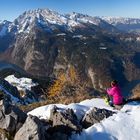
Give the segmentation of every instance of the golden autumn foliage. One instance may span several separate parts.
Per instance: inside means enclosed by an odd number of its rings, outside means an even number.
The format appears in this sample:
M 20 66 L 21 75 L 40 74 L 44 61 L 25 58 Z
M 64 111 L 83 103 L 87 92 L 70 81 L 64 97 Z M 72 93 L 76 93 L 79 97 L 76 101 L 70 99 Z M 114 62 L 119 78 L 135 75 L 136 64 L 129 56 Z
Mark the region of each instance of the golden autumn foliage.
M 51 87 L 49 88 L 48 92 L 48 96 L 51 97 L 62 95 L 61 94 L 64 88 L 68 85 L 75 85 L 77 83 L 78 79 L 78 74 L 76 72 L 75 68 L 72 66 L 70 66 L 67 72 L 68 73 L 60 73 L 57 80 L 55 80 L 55 81 Z
M 75 83 L 78 79 L 78 75 L 74 67 L 75 66 L 70 66 L 69 70 L 68 71 L 68 78 L 70 83 L 75 84 Z
M 56 96 L 60 94 L 65 85 L 66 79 L 66 75 L 64 74 L 60 74 L 59 77 L 49 89 L 48 96 Z
M 40 102 L 36 102 L 28 105 L 22 106 L 20 106 L 20 109 L 24 110 L 22 111 L 27 111 L 27 112 L 31 110 L 40 106 L 46 105 L 48 104 L 61 103 L 66 104 L 78 102 L 83 101 L 85 99 L 89 99 L 91 98 L 89 94 L 87 94 L 86 90 L 85 90 L 87 86 L 87 83 L 83 83 L 80 78 L 79 74 L 77 73 L 75 68 L 73 67 L 75 66 L 70 66 L 67 72 L 65 73 L 60 73 L 58 77 L 46 92 L 45 90 L 44 93 L 45 95 L 47 91 L 47 100 Z M 71 89 L 72 88 L 74 87 L 73 95 L 71 92 L 72 92 Z M 70 90 L 67 89 L 70 88 Z M 65 90 L 66 94 L 64 92 Z

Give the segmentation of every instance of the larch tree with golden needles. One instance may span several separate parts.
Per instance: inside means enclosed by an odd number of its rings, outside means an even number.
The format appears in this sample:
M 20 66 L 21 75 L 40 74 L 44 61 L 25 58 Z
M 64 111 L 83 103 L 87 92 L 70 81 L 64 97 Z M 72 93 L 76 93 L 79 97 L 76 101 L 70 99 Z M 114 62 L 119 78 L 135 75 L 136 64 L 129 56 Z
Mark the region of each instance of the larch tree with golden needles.
M 60 74 L 57 80 L 56 79 L 54 83 L 49 89 L 48 96 L 51 97 L 58 96 L 62 91 L 65 85 L 66 80 L 66 76 L 63 72 L 62 74 Z
M 69 68 L 66 73 L 60 73 L 57 80 L 55 80 L 55 81 L 49 89 L 48 92 L 48 97 L 53 97 L 53 99 L 61 99 L 63 95 L 66 95 L 62 93 L 65 92 L 70 92 L 72 91 L 67 89 L 72 89 L 70 88 L 74 87 L 74 96 L 79 95 L 82 93 L 84 93 L 85 89 L 84 91 L 85 86 L 83 85 L 86 85 L 82 83 L 80 79 L 80 77 L 77 72 L 75 68 L 73 67 L 75 66 L 70 65 Z M 72 93 L 68 94 L 70 93 L 65 93 L 70 95 Z

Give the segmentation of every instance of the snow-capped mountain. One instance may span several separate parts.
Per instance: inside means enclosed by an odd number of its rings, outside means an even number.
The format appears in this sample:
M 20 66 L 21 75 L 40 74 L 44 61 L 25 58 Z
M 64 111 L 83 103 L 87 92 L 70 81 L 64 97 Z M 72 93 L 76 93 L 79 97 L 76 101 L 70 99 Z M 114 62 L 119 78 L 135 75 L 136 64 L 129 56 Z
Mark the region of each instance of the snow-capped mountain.
M 84 29 L 82 28 L 87 28 L 87 31 L 94 32 L 97 30 L 99 31 L 103 30 L 109 32 L 118 32 L 118 31 L 115 27 L 98 17 L 94 17 L 74 12 L 70 14 L 60 14 L 54 11 L 47 9 L 39 9 L 35 10 L 31 10 L 27 11 L 22 14 L 12 22 L 6 21 L 0 21 L 0 41 L 1 39 L 0 45 L 2 46 L 0 50 L 5 51 L 5 49 L 9 48 L 13 42 L 14 38 L 18 38 L 17 37 L 19 34 L 22 35 L 24 34 L 24 39 L 26 34 L 28 35 L 29 33 L 33 34 L 36 29 L 42 30 L 42 32 L 44 32 L 52 34 L 58 32 L 58 34 L 60 33 L 71 32 L 75 31 L 75 29 L 79 28 Z
M 29 33 L 29 32 L 35 25 L 38 26 L 45 27 L 43 28 L 51 32 L 52 30 L 56 29 L 56 27 L 58 27 L 62 26 L 60 27 L 67 30 L 72 30 L 72 27 L 76 27 L 79 26 L 83 27 L 85 23 L 86 24 L 89 23 L 100 27 L 104 27 L 105 29 L 105 26 L 110 26 L 110 28 L 114 28 L 113 27 L 101 19 L 97 17 L 93 17 L 86 15 L 73 12 L 74 13 L 68 14 L 60 14 L 54 11 L 47 9 L 38 9 L 36 10 L 32 10 L 25 12 L 16 19 L 15 18 L 14 24 L 15 24 L 17 28 L 17 32 L 20 33 L 22 32 Z M 53 26 L 57 26 L 55 27 Z
M 60 14 L 54 11 L 47 9 L 38 9 L 36 10 L 32 10 L 25 12 L 17 18 L 14 22 L 10 23 L 11 29 L 7 39 L 7 35 L 0 37 L 0 51 L 3 53 L 0 53 L 0 60 L 8 61 L 13 64 L 17 65 L 31 75 L 39 78 L 42 77 L 53 77 L 57 76 L 60 71 L 66 72 L 70 69 L 69 65 L 73 65 L 77 71 L 82 75 L 86 75 L 89 85 L 93 85 L 94 89 L 100 88 L 104 88 L 107 82 L 114 76 L 117 71 L 121 72 L 118 79 L 124 84 L 128 79 L 132 79 L 137 80 L 139 74 L 135 74 L 135 76 L 130 76 L 133 68 L 138 71 L 134 73 L 139 73 L 139 67 L 136 69 L 136 65 L 131 65 L 132 69 L 128 68 L 134 57 L 137 47 L 132 47 L 137 45 L 138 45 L 136 41 L 140 39 L 137 36 L 124 34 L 117 29 L 117 28 L 98 17 L 94 17 L 78 13 L 64 14 Z M 125 75 L 122 71 L 122 68 L 125 68 Z M 130 61 L 126 60 L 126 54 Z M 134 53 L 132 55 L 127 55 L 132 53 L 132 49 Z M 132 45 L 127 43 L 135 43 Z M 130 50 L 126 47 L 131 47 Z M 125 45 L 125 47 L 121 47 Z M 120 68 L 118 71 L 118 67 Z
M 131 18 L 117 17 L 101 17 L 102 19 L 113 25 L 122 24 L 140 24 L 140 19 L 136 18 Z
M 61 15 L 56 12 L 52 11 L 48 9 L 43 9 L 45 10 L 39 9 L 35 10 L 32 10 L 25 12 L 16 19 L 15 20 L 14 22 L 17 27 L 18 33 L 19 33 L 23 32 L 28 33 L 34 25 L 43 26 L 44 26 L 49 29 L 51 27 L 48 27 L 52 24 L 62 25 L 66 24 L 66 18 L 62 15 Z
M 11 31 L 11 22 L 4 20 L 5 21 L 0 21 L 0 37 L 4 36 Z
M 0 38 L 2 38 L 5 36 L 10 35 L 7 37 L 11 38 L 9 39 L 10 41 L 12 36 L 13 37 L 17 35 L 18 34 L 28 34 L 35 28 L 39 28 L 48 33 L 52 33 L 59 30 L 59 31 L 64 32 L 72 32 L 76 29 L 74 28 L 87 28 L 88 25 L 92 25 L 97 26 L 93 28 L 101 28 L 101 29 L 113 32 L 117 32 L 117 29 L 115 28 L 110 24 L 98 17 L 94 17 L 74 12 L 70 14 L 61 14 L 51 10 L 47 9 L 38 9 L 36 10 L 31 10 L 27 11 L 22 14 L 12 22 L 6 21 L 0 21 Z
M 106 30 L 113 31 L 117 31 L 116 27 L 119 29 L 127 31 L 139 30 L 140 26 L 140 19 L 133 18 L 113 17 L 94 17 L 87 15 L 82 14 L 73 12 L 74 13 L 68 14 L 61 14 L 57 12 L 53 11 L 49 9 L 39 9 L 35 10 L 31 10 L 27 11 L 22 14 L 16 19 L 15 18 L 14 22 L 4 21 L 0 21 L 0 38 L 8 33 L 12 33 L 11 32 L 15 34 L 22 33 L 29 33 L 32 28 L 34 28 L 34 26 L 38 26 L 51 33 L 52 32 L 58 28 L 64 31 L 68 30 L 69 31 L 73 31 L 73 28 L 78 27 L 83 27 L 87 26 L 84 24 L 91 24 L 102 28 Z
M 0 52 L 2 52 L 6 50 L 8 48 L 9 48 L 12 43 L 16 32 L 15 33 L 16 30 L 14 29 L 16 29 L 14 24 L 11 22 L 4 20 L 5 21 L 0 21 Z
M 138 32 L 140 31 L 140 19 L 138 18 L 130 18 L 116 17 L 101 17 L 101 18 L 110 24 L 116 27 L 121 30 L 129 32 L 135 32 L 133 31 Z

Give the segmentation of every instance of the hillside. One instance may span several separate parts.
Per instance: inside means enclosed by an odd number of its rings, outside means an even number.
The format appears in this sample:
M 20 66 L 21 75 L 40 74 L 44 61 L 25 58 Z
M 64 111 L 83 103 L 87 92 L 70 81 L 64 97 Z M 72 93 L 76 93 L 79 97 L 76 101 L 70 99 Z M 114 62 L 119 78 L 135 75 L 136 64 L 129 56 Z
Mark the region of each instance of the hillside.
M 139 38 L 138 34 L 123 33 L 118 29 L 104 20 L 98 17 L 94 17 L 78 13 L 64 14 L 60 14 L 54 11 L 47 9 L 39 9 L 27 11 L 22 14 L 16 19 L 12 22 L 5 21 L 0 23 L 0 34 L 1 32 L 0 41 L 1 51 L 0 56 L 0 60 L 3 61 L 14 64 L 26 71 L 31 76 L 38 79 L 59 79 L 60 75 L 62 74 L 68 77 L 71 70 L 75 72 L 77 77 L 79 77 L 79 81 L 81 81 L 86 84 L 89 89 L 92 88 L 98 91 L 104 91 L 105 88 L 109 86 L 109 82 L 113 79 L 117 79 L 120 83 L 120 85 L 125 86 L 127 83 L 138 80 L 140 79 L 140 65 L 138 60 L 140 56 Z
M 0 140 L 140 140 L 140 14 L 140 1 L 126 0 L 62 0 L 35 0 L 2 0 L 0 3 Z

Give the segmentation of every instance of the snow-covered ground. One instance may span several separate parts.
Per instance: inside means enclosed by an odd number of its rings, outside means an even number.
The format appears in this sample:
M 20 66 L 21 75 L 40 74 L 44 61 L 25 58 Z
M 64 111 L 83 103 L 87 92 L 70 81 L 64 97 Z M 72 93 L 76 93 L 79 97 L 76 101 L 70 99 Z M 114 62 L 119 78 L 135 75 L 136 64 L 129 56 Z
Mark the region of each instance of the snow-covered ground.
M 74 134 L 72 135 L 71 140 L 139 140 L 140 138 L 140 103 L 135 102 L 131 102 L 131 103 L 124 105 L 124 106 L 121 110 L 113 110 L 115 111 L 116 111 L 116 114 L 108 118 L 103 120 L 99 123 L 95 124 L 92 126 L 84 130 L 83 130 L 81 134 Z M 81 119 L 84 114 L 90 109 L 94 107 L 103 108 L 110 110 L 112 110 L 114 109 L 113 108 L 106 105 L 103 99 L 97 99 L 86 100 L 79 103 L 74 103 L 67 105 L 60 104 L 56 104 L 56 105 L 60 110 L 61 111 L 66 109 L 69 108 L 73 109 L 79 119 Z M 49 119 L 50 115 L 50 111 L 54 105 L 55 104 L 50 104 L 52 105 L 48 105 L 37 108 L 27 114 L 31 114 L 36 116 L 40 118 Z
M 19 91 L 20 90 L 27 90 L 25 89 L 30 90 L 32 89 L 30 88 L 37 85 L 37 83 L 35 83 L 31 80 L 33 79 L 27 78 L 17 78 L 13 75 L 10 75 L 6 77 L 5 80 L 7 81 L 12 85 L 17 87 Z

